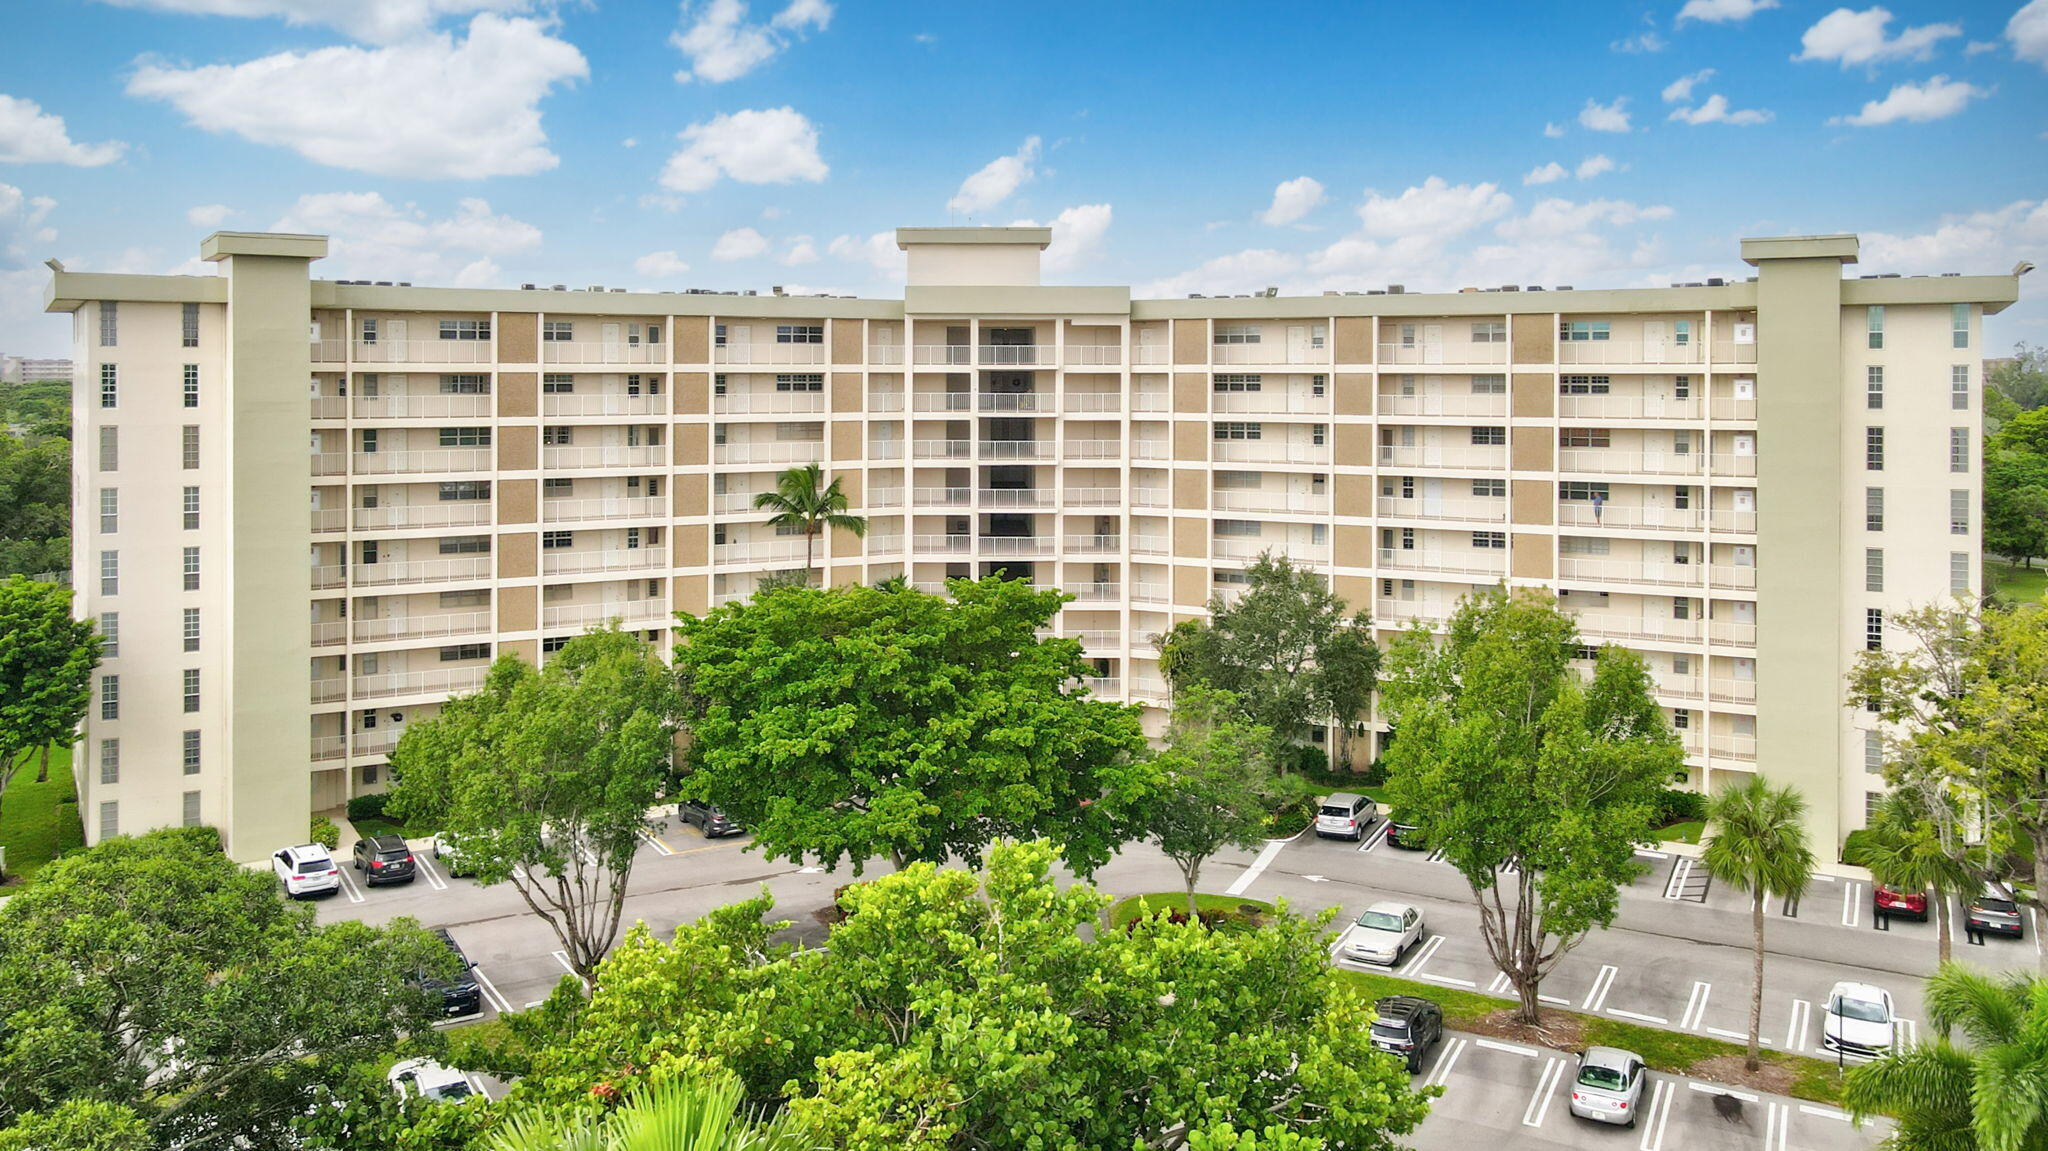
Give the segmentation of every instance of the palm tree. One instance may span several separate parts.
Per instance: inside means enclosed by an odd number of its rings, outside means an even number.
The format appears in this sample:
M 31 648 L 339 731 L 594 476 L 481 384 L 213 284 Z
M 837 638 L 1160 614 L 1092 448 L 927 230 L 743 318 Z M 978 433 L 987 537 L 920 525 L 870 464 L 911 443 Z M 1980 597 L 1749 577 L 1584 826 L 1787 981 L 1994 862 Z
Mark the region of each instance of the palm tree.
M 1807 844 L 1803 823 L 1808 804 L 1794 787 L 1773 788 L 1759 775 L 1722 791 L 1709 802 L 1702 862 L 1712 876 L 1752 895 L 1754 945 L 1753 984 L 1746 1065 L 1749 1071 L 1758 1070 L 1765 952 L 1764 935 L 1766 902 L 1772 895 L 1791 896 L 1801 894 L 1810 883 L 1817 860 Z
M 530 1110 L 517 1113 L 484 1144 L 489 1151 L 803 1151 L 818 1145 L 803 1136 L 786 1113 L 767 1123 L 741 1109 L 744 1093 L 738 1080 L 730 1075 L 717 1077 L 689 1076 L 632 1092 L 618 1107 L 600 1116 L 581 1111 Z
M 807 579 L 812 571 L 815 540 L 826 527 L 842 529 L 859 538 L 864 538 L 868 525 L 866 518 L 849 513 L 849 504 L 837 477 L 825 485 L 821 464 L 811 463 L 785 470 L 779 475 L 776 488 L 756 494 L 753 503 L 754 508 L 775 511 L 768 523 L 775 526 L 802 530 L 806 546 L 805 574 Z
M 1951 958 L 1952 897 L 1971 887 L 1971 872 L 1944 844 L 1943 829 L 1937 825 L 1920 796 L 1908 789 L 1887 794 L 1870 825 L 1870 834 L 1858 861 L 1872 873 L 1874 881 L 1896 891 L 1925 891 L 1934 910 L 1939 964 L 1947 964 Z
M 1947 963 L 1928 982 L 1925 999 L 1927 1016 L 1940 1038 L 1896 1051 L 1848 1072 L 1844 1100 L 1857 1119 L 1882 1112 L 1895 1118 L 1896 1128 L 1882 1146 L 1890 1151 L 1948 1151 L 1954 1149 L 2025 1151 L 2048 1147 L 2048 982 L 2036 976 L 1992 977 Z M 1946 1033 L 1959 1028 L 1968 1046 L 1952 1045 Z

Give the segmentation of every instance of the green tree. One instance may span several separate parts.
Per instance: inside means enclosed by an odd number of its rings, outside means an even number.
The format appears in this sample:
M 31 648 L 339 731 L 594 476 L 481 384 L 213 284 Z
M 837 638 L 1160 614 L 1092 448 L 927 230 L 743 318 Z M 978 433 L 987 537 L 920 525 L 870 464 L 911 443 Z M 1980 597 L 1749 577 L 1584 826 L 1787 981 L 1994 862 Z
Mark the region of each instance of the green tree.
M 1806 801 L 1793 787 L 1772 787 L 1762 776 L 1751 776 L 1747 781 L 1726 788 L 1710 799 L 1701 861 L 1713 877 L 1751 895 L 1753 938 L 1753 985 L 1745 1066 L 1752 1072 L 1759 1068 L 1759 1043 L 1764 980 L 1766 903 L 1771 896 L 1798 896 L 1809 886 L 1817 862 L 1805 832 Z
M 806 551 L 804 572 L 807 578 L 815 567 L 814 554 L 815 542 L 827 527 L 842 530 L 859 539 L 865 536 L 869 522 L 863 517 L 851 514 L 849 502 L 836 477 L 828 484 L 824 483 L 822 465 L 810 463 L 782 471 L 774 489 L 756 494 L 753 503 L 754 508 L 774 511 L 768 522 L 772 525 L 799 531 L 804 535 Z
M 686 791 L 717 803 L 749 829 L 768 858 L 814 859 L 829 869 L 850 859 L 857 875 L 871 858 L 977 860 L 986 844 L 1000 838 L 1051 837 L 1077 872 L 1089 873 L 1134 835 L 1154 778 L 1136 708 L 1089 698 L 1076 679 L 1087 672 L 1077 641 L 1039 637 L 1065 597 L 1016 580 L 950 580 L 951 600 L 901 586 L 778 589 L 697 617 L 679 616 L 675 664 L 696 701 Z
M 61 740 L 68 742 L 85 714 L 90 698 L 91 674 L 98 663 L 101 640 L 92 621 L 72 618 L 73 595 L 69 587 L 12 576 L 0 582 L 0 801 L 10 778 L 17 753 Z
M 1985 550 L 2031 567 L 2032 558 L 2048 555 L 2048 406 L 2018 413 L 2006 421 L 1997 433 L 1986 439 L 1983 475 L 1983 534 Z
M 559 1111 L 531 1110 L 514 1115 L 484 1142 L 484 1151 L 805 1151 L 824 1146 L 802 1133 L 787 1113 L 767 1122 L 747 1114 L 741 1082 L 727 1074 L 716 1078 L 700 1076 L 670 1079 L 632 1092 L 614 1109 L 598 1117 L 581 1108 Z
M 0 574 L 33 574 L 70 569 L 70 444 L 65 438 L 33 432 L 22 440 L 0 429 Z
M 649 811 L 672 778 L 672 753 L 682 705 L 673 675 L 638 636 L 607 627 L 573 638 L 538 671 L 515 655 L 500 656 L 478 692 L 450 700 L 436 715 L 410 725 L 391 756 L 395 781 L 388 809 L 406 823 L 436 826 L 484 886 L 508 882 L 562 944 L 572 970 L 587 980 L 618 934 L 627 884 Z
M 318 926 L 311 908 L 281 901 L 271 875 L 242 868 L 222 856 L 214 831 L 200 827 L 108 839 L 87 851 L 54 861 L 0 908 L 0 1129 L 39 1112 L 44 1125 L 61 1121 L 67 1103 L 95 1102 L 128 1108 L 142 1118 L 153 1146 L 192 1149 L 282 1145 L 286 1128 L 316 1102 L 320 1088 L 351 1064 L 383 1056 L 404 1042 L 435 1051 L 440 1004 L 412 982 L 417 972 L 452 977 L 454 961 L 444 946 L 408 919 L 380 929 L 353 920 Z
M 1942 806 L 1928 804 L 1919 792 L 1909 788 L 1891 791 L 1880 804 L 1857 862 L 1869 869 L 1875 881 L 1896 891 L 1927 891 L 1936 927 L 1938 963 L 1947 963 L 1951 957 L 1950 931 L 1953 899 L 1971 887 L 1971 870 L 1957 860 L 1965 853 L 1963 829 L 1952 822 L 1944 822 Z
M 1912 789 L 1940 825 L 1972 828 L 1973 843 L 1952 836 L 1944 845 L 1974 884 L 1987 884 L 2024 906 L 2048 914 L 2048 604 L 2005 609 L 1960 600 L 1893 614 L 1887 631 L 1906 640 L 1860 656 L 1849 677 L 1848 705 L 1859 710 L 1872 705 L 1889 734 L 1886 779 L 1895 788 Z
M 1899 1049 L 1847 1073 L 1843 1102 L 1858 1119 L 1889 1115 L 1897 1125 L 1881 1146 L 1888 1151 L 2035 1151 L 2048 1146 L 2048 983 L 2029 976 L 1990 976 L 1947 963 L 1926 984 L 1926 1017 L 1938 1038 Z M 1956 1044 L 1948 1037 L 1959 1030 L 1965 1042 Z
M 1339 751 L 1349 766 L 1349 730 L 1372 697 L 1381 656 L 1365 614 L 1346 616 L 1346 603 L 1329 588 L 1326 576 L 1287 557 L 1264 553 L 1247 568 L 1247 585 L 1235 599 L 1212 598 L 1209 620 L 1186 620 L 1158 638 L 1161 668 L 1176 692 L 1192 684 L 1230 693 L 1249 720 L 1269 729 L 1275 766 L 1285 769 L 1312 724 L 1334 722 L 1340 729 Z
M 1098 929 L 1109 898 L 1081 884 L 1060 887 L 1051 876 L 1055 850 L 1042 843 L 997 845 L 981 874 L 920 863 L 847 892 L 851 912 L 819 950 L 767 944 L 766 895 L 679 929 L 670 943 L 636 928 L 610 958 L 589 1002 L 537 1013 L 550 1021 L 523 1034 L 529 1054 L 511 1103 L 572 1106 L 598 1090 L 627 1092 L 668 1064 L 721 1066 L 740 1078 L 749 1099 L 784 1103 L 800 1125 L 831 1146 L 858 1151 L 940 1148 L 982 1151 L 1081 1151 L 1180 1146 L 1196 1126 L 1211 1140 L 1221 1125 L 1276 1132 L 1267 1146 L 1294 1148 L 1284 1133 L 1350 1149 L 1392 1148 L 1427 1112 L 1398 1060 L 1370 1048 L 1370 1004 L 1327 963 L 1329 912 L 1313 921 L 1282 913 L 1259 925 L 1221 931 L 1153 916 L 1115 933 Z
M 1682 768 L 1683 750 L 1651 697 L 1649 676 L 1639 656 L 1611 646 L 1599 651 L 1589 683 L 1572 665 L 1579 648 L 1575 624 L 1546 596 L 1496 587 L 1462 599 L 1440 641 L 1419 624 L 1395 639 L 1381 689 L 1385 712 L 1398 737 L 1383 755 L 1392 807 L 1421 817 L 1430 841 L 1465 877 L 1480 909 L 1482 937 L 1492 962 L 1515 984 L 1523 1020 L 1538 1022 L 1540 982 L 1592 928 L 1608 926 L 1618 910 L 1618 890 L 1639 872 L 1634 848 L 1650 840 L 1659 793 Z
M 70 1099 L 49 1111 L 19 1115 L 13 1125 L 0 1130 L 0 1151 L 148 1151 L 152 1146 L 145 1121 L 132 1108 L 100 1100 Z
M 1270 733 L 1235 716 L 1235 701 L 1225 694 L 1191 686 L 1177 694 L 1164 743 L 1155 763 L 1161 774 L 1158 795 L 1145 805 L 1147 830 L 1157 839 L 1161 850 L 1182 872 L 1190 918 L 1197 914 L 1196 891 L 1204 863 L 1224 847 L 1259 847 L 1264 834 L 1264 800 L 1275 779 L 1269 758 Z
M 2010 399 L 2021 408 L 2030 410 L 2048 406 L 2048 348 L 2036 347 L 2023 342 L 2015 346 L 2013 357 L 1991 369 L 1988 383 Z

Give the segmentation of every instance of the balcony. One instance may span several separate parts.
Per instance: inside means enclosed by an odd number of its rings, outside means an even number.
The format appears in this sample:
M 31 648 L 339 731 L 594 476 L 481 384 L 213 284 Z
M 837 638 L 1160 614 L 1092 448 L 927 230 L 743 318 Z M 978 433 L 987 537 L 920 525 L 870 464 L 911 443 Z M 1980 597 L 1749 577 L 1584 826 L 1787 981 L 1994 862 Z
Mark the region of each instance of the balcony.
M 1752 735 L 1728 734 L 1717 734 L 1710 737 L 1708 744 L 1711 755 L 1717 759 L 1726 759 L 1750 763 L 1754 763 L 1756 759 L 1756 737 Z
M 1006 345 L 984 344 L 977 348 L 976 363 L 983 367 L 1055 367 L 1055 349 L 1049 345 Z
M 347 680 L 337 677 L 311 679 L 310 687 L 310 702 L 317 704 L 339 701 L 347 699 Z
M 1129 493 L 1128 502 L 1129 506 L 1134 508 L 1163 509 L 1170 507 L 1167 490 L 1163 487 L 1147 487 L 1133 487 Z
M 413 672 L 397 672 L 355 676 L 353 683 L 353 698 L 357 700 L 412 695 L 427 695 L 442 696 L 471 691 L 481 686 L 489 667 L 484 665 Z
M 1507 416 L 1507 397 L 1503 394 L 1426 393 L 1413 395 L 1397 394 L 1382 394 L 1379 398 L 1381 415 L 1386 416 L 1412 416 L 1482 418 L 1501 419 Z
M 980 555 L 996 557 L 1047 557 L 1053 554 L 1055 541 L 1050 538 L 1030 536 L 1002 536 L 982 535 L 978 543 Z
M 311 590 L 326 590 L 346 587 L 346 566 L 337 564 L 317 565 L 311 566 L 309 584 Z
M 1213 492 L 1210 500 L 1215 511 L 1243 513 L 1324 515 L 1329 512 L 1330 502 L 1327 493 L 1251 490 L 1223 490 Z
M 364 643 L 487 633 L 493 629 L 492 614 L 488 611 L 461 613 L 438 613 L 426 615 L 354 620 L 351 629 L 354 642 Z
M 1068 534 L 1062 538 L 1063 553 L 1067 555 L 1095 556 L 1114 555 L 1120 553 L 1122 536 L 1115 534 Z
M 779 563 L 790 564 L 803 562 L 806 552 L 806 542 L 800 537 L 794 537 L 714 544 L 712 551 L 713 562 L 722 565 Z
M 636 395 L 625 393 L 551 393 L 542 396 L 542 413 L 545 418 L 667 415 L 667 397 L 658 395 Z
M 412 394 L 357 395 L 353 401 L 353 415 L 359 419 L 418 419 L 489 418 L 495 413 L 493 398 L 490 394 L 464 393 L 442 393 Z
M 973 537 L 965 533 L 948 533 L 940 534 L 926 533 L 913 536 L 913 550 L 918 553 L 953 554 L 966 554 L 971 548 Z
M 1564 340 L 1557 344 L 1559 363 L 1567 365 L 1635 366 L 1640 365 L 1694 365 L 1702 362 L 1699 344 L 1690 342 L 1662 341 Z
M 366 731 L 357 731 L 352 737 L 351 757 L 387 757 L 393 751 L 403 735 L 403 727 L 389 727 Z
M 1381 444 L 1379 448 L 1379 462 L 1382 467 L 1445 468 L 1469 470 L 1498 470 L 1507 465 L 1507 448 L 1502 445 L 1435 444 L 1413 445 Z
M 340 339 L 310 340 L 310 360 L 315 363 L 339 364 L 346 361 L 346 341 Z
M 1503 523 L 1508 518 L 1505 499 L 1480 500 L 1476 499 L 1407 498 L 1382 496 L 1377 501 L 1377 513 L 1380 517 L 1486 523 Z
M 312 736 L 310 752 L 310 758 L 315 762 L 345 758 L 347 754 L 347 738 L 343 735 Z
M 357 475 L 383 475 L 490 471 L 494 466 L 492 449 L 485 447 L 468 447 L 364 452 L 354 452 L 352 459 L 353 472 Z
M 1110 487 L 1067 487 L 1063 493 L 1064 505 L 1068 507 L 1117 507 L 1125 503 L 1122 488 Z
M 1712 455 L 1708 468 L 1711 474 L 1718 476 L 1753 477 L 1757 474 L 1757 457 L 1753 454 L 1728 453 Z
M 1717 532 L 1753 534 L 1757 531 L 1757 513 L 1753 510 L 1729 509 L 1713 509 L 1710 520 L 1711 530 Z
M 1382 599 L 1376 606 L 1374 614 L 1382 626 L 1398 628 L 1419 621 L 1433 628 L 1445 625 L 1454 609 L 1452 605 L 1424 600 Z
M 1064 364 L 1070 368 L 1093 367 L 1120 367 L 1123 361 L 1121 345 L 1096 345 L 1070 344 L 1065 347 Z
M 918 391 L 911 394 L 912 410 L 919 412 L 967 412 L 973 409 L 974 398 L 972 393 L 964 391 L 954 392 Z
M 901 391 L 878 389 L 871 392 L 867 399 L 867 411 L 875 413 L 888 413 L 904 411 L 904 395 Z
M 1050 441 L 1028 440 L 981 440 L 978 455 L 980 459 L 992 460 L 1047 459 L 1053 458 L 1053 445 Z
M 311 454 L 311 476 L 339 476 L 346 475 L 348 470 L 348 454 L 344 452 L 324 452 L 316 451 Z
M 917 506 L 946 507 L 964 507 L 970 505 L 973 489 L 966 487 L 940 487 L 920 486 L 913 489 L 913 503 Z
M 1379 363 L 1383 365 L 1503 365 L 1508 363 L 1506 343 L 1458 344 L 1396 342 L 1379 344 Z
M 913 442 L 913 457 L 917 459 L 967 459 L 971 457 L 972 449 L 972 441 L 967 439 L 918 439 Z
M 1379 567 L 1387 570 L 1479 576 L 1491 580 L 1505 576 L 1507 567 L 1505 550 L 1472 549 L 1470 554 L 1431 551 L 1422 549 L 1380 548 L 1377 552 Z
M 1327 564 L 1330 560 L 1331 552 L 1329 544 L 1281 539 L 1269 540 L 1254 538 L 1217 538 L 1212 543 L 1212 555 L 1215 559 L 1237 562 L 1249 562 L 1269 552 L 1277 557 L 1285 556 L 1300 564 Z
M 1639 505 L 1617 505 L 1611 502 L 1598 505 L 1588 501 L 1574 500 L 1560 500 L 1556 509 L 1560 526 L 1649 530 L 1663 532 L 1697 531 L 1701 525 L 1703 515 L 1699 510 Z
M 1130 553 L 1135 556 L 1150 556 L 1165 557 L 1171 555 L 1169 538 L 1163 534 L 1135 533 L 1131 536 Z
M 817 343 L 722 344 L 713 349 L 713 363 L 723 365 L 800 366 L 822 365 L 829 362 L 825 345 Z
M 659 546 L 644 547 L 613 547 L 595 551 L 543 550 L 540 568 L 543 575 L 578 575 L 607 572 L 648 571 L 673 567 L 667 548 Z
M 357 531 L 486 526 L 492 522 L 493 504 L 485 500 L 461 500 L 412 505 L 384 505 L 354 509 L 351 516 Z
M 1708 623 L 1708 637 L 1711 643 L 1719 646 L 1754 649 L 1756 642 L 1757 624 L 1732 621 L 1714 620 Z
M 823 440 L 800 440 L 796 441 L 769 441 L 754 443 L 729 443 L 715 447 L 715 459 L 722 464 L 784 464 L 822 463 L 824 459 L 825 445 Z
M 577 365 L 630 364 L 663 364 L 667 362 L 667 345 L 662 343 L 599 341 L 543 340 L 541 347 L 541 361 L 546 364 Z
M 1756 350 L 1757 346 L 1754 342 L 1740 343 L 1716 341 L 1713 346 L 1713 362 L 1717 364 L 1755 364 L 1757 360 Z
M 981 505 L 985 508 L 1048 508 L 1053 506 L 1053 493 L 1050 489 L 1027 488 L 980 489 L 979 495 Z
M 1167 460 L 1171 458 L 1170 443 L 1162 438 L 1141 438 L 1131 441 L 1129 457 L 1134 460 Z
M 1705 581 L 1706 565 L 1673 563 L 1667 560 L 1634 560 L 1614 558 L 1565 555 L 1559 559 L 1559 577 L 1566 580 L 1690 587 L 1701 587 Z
M 1170 691 L 1165 680 L 1157 677 L 1138 676 L 1131 679 L 1129 683 L 1129 699 L 1134 702 L 1148 703 L 1162 706 L 1169 702 Z
M 1704 471 L 1705 457 L 1702 453 L 1681 453 L 1662 451 L 1636 451 L 1608 448 L 1578 449 L 1566 448 L 1559 451 L 1559 466 L 1561 471 L 1598 474 L 1698 475 Z
M 1587 613 L 1579 616 L 1577 622 L 1581 636 L 1590 639 L 1613 640 L 1646 640 L 1668 642 L 1697 643 L 1703 635 L 1701 621 L 1600 613 Z
M 1026 392 L 986 392 L 979 395 L 978 408 L 981 412 L 1010 413 L 1052 413 L 1055 409 L 1055 397 L 1048 393 Z
M 1073 597 L 1072 604 L 1082 605 L 1089 604 L 1110 604 L 1119 602 L 1121 585 L 1115 582 L 1069 582 L 1062 585 L 1061 590 Z
M 661 601 L 653 598 L 612 603 L 572 604 L 542 607 L 542 627 L 548 630 L 571 629 L 579 631 L 616 621 L 628 628 L 644 627 L 651 624 L 666 625 L 669 619 L 668 607 Z
M 1131 602 L 1135 604 L 1165 605 L 1171 602 L 1168 585 L 1162 581 L 1137 581 L 1132 585 L 1129 595 Z
M 1312 347 L 1305 343 L 1300 345 L 1251 343 L 1211 344 L 1211 363 L 1218 365 L 1284 365 L 1321 366 L 1330 363 L 1328 350 L 1321 347 Z
M 310 638 L 313 646 L 329 646 L 344 642 L 347 637 L 348 624 L 345 619 L 312 621 Z
M 494 344 L 491 340 L 459 340 L 381 339 L 373 342 L 355 341 L 352 346 L 353 362 L 367 364 L 482 364 L 491 362 L 495 359 Z
M 349 411 L 347 397 L 322 395 L 310 397 L 310 417 L 315 420 L 324 419 L 344 419 Z
M 1317 396 L 1306 390 L 1275 389 L 1271 391 L 1245 392 L 1217 392 L 1212 395 L 1212 411 L 1221 414 L 1252 414 L 1273 415 L 1296 414 L 1324 414 L 1330 411 L 1330 402 L 1327 396 Z
M 896 366 L 904 363 L 903 346 L 895 344 L 869 344 L 867 350 L 867 362 L 871 365 Z
M 1698 397 L 1680 398 L 1657 395 L 1596 395 L 1566 394 L 1559 397 L 1559 415 L 1566 419 L 1593 419 L 1698 420 L 1702 412 L 1702 402 Z
M 899 508 L 904 506 L 905 490 L 900 487 L 876 488 L 869 492 L 865 506 L 870 509 L 878 509 Z
M 581 446 L 542 446 L 542 466 L 547 469 L 614 468 L 642 466 L 665 466 L 667 462 L 666 449 L 661 445 L 637 445 L 614 444 Z
M 311 530 L 316 533 L 344 531 L 347 525 L 347 508 L 314 508 L 310 512 Z
M 455 581 L 471 581 L 491 578 L 493 569 L 492 556 L 486 554 L 441 557 L 418 560 L 383 560 L 355 565 L 352 586 L 365 587 Z
M 870 439 L 867 450 L 867 457 L 871 461 L 902 459 L 903 443 L 899 438 L 885 438 L 879 434 Z
M 668 518 L 667 499 L 656 496 L 631 497 L 546 499 L 542 501 L 541 514 L 544 522 L 555 523 L 630 518 Z M 742 498 L 751 501 L 751 493 Z
M 1709 570 L 1709 585 L 1717 589 L 1752 591 L 1757 587 L 1755 566 L 1715 564 Z
M 1133 349 L 1132 363 L 1136 366 L 1163 366 L 1171 363 L 1170 351 L 1166 346 L 1154 344 L 1141 344 Z
M 1715 397 L 1711 405 L 1711 417 L 1716 420 L 1741 421 L 1754 421 L 1758 418 L 1755 398 Z
M 1131 411 L 1135 413 L 1164 413 L 1170 410 L 1170 395 L 1163 390 L 1140 390 L 1130 393 Z
M 1212 459 L 1218 462 L 1272 464 L 1328 464 L 1330 460 L 1330 447 L 1326 444 L 1318 444 L 1308 441 L 1268 440 L 1228 441 L 1212 441 Z M 1165 458 L 1163 442 L 1160 456 L 1155 458 Z
M 1757 683 L 1753 680 L 1715 678 L 1709 682 L 1709 698 L 1716 702 L 1754 705 L 1757 699 Z
M 1122 679 L 1114 676 L 1096 676 L 1091 675 L 1080 677 L 1076 682 L 1097 698 L 1114 699 L 1122 693 Z
M 1122 455 L 1122 441 L 1111 439 L 1069 439 L 1064 442 L 1063 457 L 1069 460 L 1114 460 Z
M 1064 398 L 1064 411 L 1071 414 L 1088 413 L 1119 413 L 1122 409 L 1122 395 L 1114 392 L 1068 391 Z

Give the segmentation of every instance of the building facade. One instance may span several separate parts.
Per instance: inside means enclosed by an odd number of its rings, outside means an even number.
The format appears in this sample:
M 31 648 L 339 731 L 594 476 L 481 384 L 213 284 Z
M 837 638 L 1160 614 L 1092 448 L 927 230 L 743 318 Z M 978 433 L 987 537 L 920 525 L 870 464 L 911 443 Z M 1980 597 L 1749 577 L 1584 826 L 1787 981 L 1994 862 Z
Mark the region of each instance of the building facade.
M 71 360 L 27 357 L 9 354 L 0 354 L 0 383 L 19 383 L 49 380 L 60 380 L 70 383 L 73 378 L 73 364 Z
M 802 565 L 805 541 L 770 528 L 751 501 L 792 464 L 822 463 L 871 523 L 866 540 L 830 534 L 817 561 L 832 585 L 899 576 L 936 591 L 947 577 L 1006 571 L 1070 593 L 1057 628 L 1081 640 L 1102 696 L 1164 703 L 1153 637 L 1241 585 L 1248 562 L 1268 550 L 1314 566 L 1383 630 L 1441 621 L 1476 586 L 1555 588 L 1590 644 L 1613 642 L 1644 652 L 1700 788 L 1760 770 L 1810 796 L 1817 843 L 1861 826 L 1878 780 L 1868 718 L 1841 705 L 1843 675 L 1895 611 L 1978 586 L 1980 320 L 2016 299 L 2017 277 L 1845 278 L 1853 235 L 1745 240 L 1749 281 L 1628 290 L 1485 290 L 1132 300 L 1126 288 L 1040 285 L 1045 228 L 901 229 L 909 270 L 902 300 L 690 292 L 446 289 L 311 279 L 323 237 L 219 232 L 203 245 L 217 277 L 54 274 L 48 306 L 76 317 L 75 578 L 81 612 L 99 617 L 109 642 L 76 764 L 88 839 L 182 822 L 220 826 L 238 859 L 304 838 L 306 814 L 384 787 L 397 737 L 508 651 L 536 660 L 585 627 L 614 619 L 665 646 L 672 617 L 748 596 L 761 575 Z

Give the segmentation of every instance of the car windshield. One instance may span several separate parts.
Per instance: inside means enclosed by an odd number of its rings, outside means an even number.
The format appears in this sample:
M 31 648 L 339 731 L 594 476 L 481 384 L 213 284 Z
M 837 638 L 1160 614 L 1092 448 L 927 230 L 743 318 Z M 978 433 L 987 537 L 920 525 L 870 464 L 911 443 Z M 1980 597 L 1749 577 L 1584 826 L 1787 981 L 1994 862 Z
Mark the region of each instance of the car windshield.
M 1320 807 L 1321 814 L 1325 816 L 1348 818 L 1352 816 L 1352 808 L 1345 805 L 1333 805 L 1327 804 Z
M 1378 911 L 1367 911 L 1357 918 L 1357 925 L 1367 929 L 1392 932 L 1401 931 L 1401 918 L 1396 914 Z
M 1831 1012 L 1848 1019 L 1876 1023 L 1887 1023 L 1890 1016 L 1881 1002 L 1864 1001 L 1844 996 L 1837 996 L 1831 1007 Z
M 331 862 L 326 860 L 301 860 L 297 869 L 299 874 L 315 874 L 324 873 L 332 867 Z
M 1976 905 L 1979 909 L 1996 913 L 2011 914 L 2016 912 L 2017 908 L 2014 902 L 2000 898 L 1992 897 L 1984 897 L 1976 901 Z
M 1589 1063 L 1581 1068 L 1577 1081 L 1579 1085 L 1598 1089 L 1619 1090 L 1625 1086 L 1625 1077 L 1620 1069 Z
M 1379 1037 L 1394 1040 L 1405 1040 L 1408 1036 L 1409 1030 L 1405 1021 L 1375 1021 L 1371 1026 L 1371 1033 Z
M 470 1096 L 475 1093 L 467 1082 L 455 1081 L 425 1092 L 428 1098 L 444 1101 L 459 1100 Z

